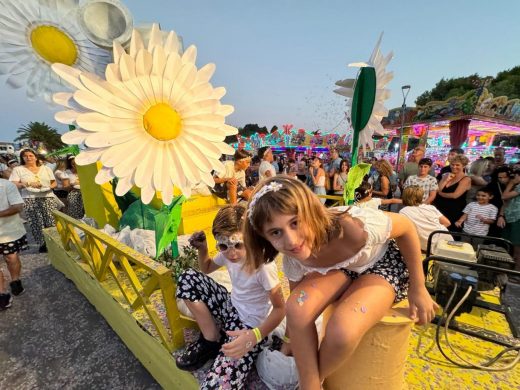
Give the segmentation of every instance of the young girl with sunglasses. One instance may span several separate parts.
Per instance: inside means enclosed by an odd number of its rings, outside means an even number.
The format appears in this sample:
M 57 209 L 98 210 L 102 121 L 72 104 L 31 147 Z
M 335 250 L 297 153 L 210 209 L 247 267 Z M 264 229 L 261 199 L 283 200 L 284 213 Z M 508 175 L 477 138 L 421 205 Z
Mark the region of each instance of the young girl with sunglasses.
M 394 302 L 404 299 L 408 295 L 410 316 L 422 324 L 430 322 L 435 314 L 436 305 L 425 288 L 419 241 L 415 228 L 409 219 L 400 215 L 371 209 L 349 208 L 326 209 L 304 184 L 291 178 L 276 176 L 261 183 L 256 188 L 249 203 L 244 233 L 247 252 L 247 266 L 255 269 L 271 262 L 280 251 L 284 256 L 284 272 L 289 280 L 292 293 L 286 303 L 287 321 L 292 352 L 295 358 L 300 378 L 300 389 L 319 389 L 323 380 L 351 356 L 365 333 L 382 318 Z M 333 312 L 328 322 L 323 339 L 319 345 L 315 322 L 316 318 L 332 303 Z
M 243 388 L 248 375 L 267 335 L 279 325 L 285 315 L 285 305 L 275 262 L 263 265 L 248 273 L 244 268 L 246 253 L 241 231 L 245 212 L 245 207 L 238 205 L 222 207 L 217 214 L 213 223 L 212 232 L 217 241 L 218 255 L 211 259 L 208 254 L 207 240 L 203 232 L 195 232 L 190 239 L 190 244 L 197 248 L 200 272 L 189 268 L 179 278 L 176 294 L 177 298 L 183 299 L 198 323 L 201 333 L 199 340 L 187 346 L 184 352 L 176 358 L 176 364 L 180 369 L 191 371 L 200 368 L 210 359 L 215 358 L 214 362 L 202 384 L 200 389 L 210 389 L 225 388 L 239 389 Z M 227 267 L 232 285 L 231 293 L 207 275 L 223 266 Z

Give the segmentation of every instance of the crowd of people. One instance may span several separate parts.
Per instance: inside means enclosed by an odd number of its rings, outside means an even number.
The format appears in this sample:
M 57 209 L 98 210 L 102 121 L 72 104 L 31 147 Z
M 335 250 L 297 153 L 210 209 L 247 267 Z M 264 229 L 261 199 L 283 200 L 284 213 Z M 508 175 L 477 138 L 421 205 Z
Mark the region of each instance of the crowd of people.
M 231 204 L 220 209 L 213 223 L 213 234 L 217 242 L 218 255 L 210 259 L 205 234 L 196 231 L 189 242 L 198 250 L 199 271 L 186 270 L 179 279 L 176 296 L 184 301 L 198 322 L 201 332 L 200 338 L 175 358 L 178 368 L 190 371 L 200 367 L 210 359 L 215 359 L 200 388 L 242 388 L 255 360 L 266 344 L 266 337 L 286 317 L 286 330 L 280 353 L 293 357 L 298 371 L 301 389 L 320 388 L 322 381 L 353 354 L 362 337 L 395 303 L 408 297 L 410 316 L 422 324 L 430 323 L 437 307 L 425 288 L 421 251 L 425 250 L 427 237 L 433 230 L 444 230 L 446 237 L 460 231 L 481 236 L 504 237 L 513 243 L 516 266 L 520 269 L 520 164 L 506 164 L 503 148 L 495 148 L 493 157 L 483 157 L 470 164 L 462 149 L 451 149 L 447 164 L 437 175 L 424 147 L 417 146 L 398 175 L 387 160 L 372 158 L 372 168 L 355 192 L 355 207 L 327 207 L 325 195 L 342 195 L 351 164 L 334 149 L 326 159 L 323 155 L 288 157 L 275 155 L 270 147 L 259 148 L 256 157 L 244 150 L 236 150 L 232 161 L 224 161 L 222 172 L 215 172 L 215 194 L 228 200 Z M 41 251 L 45 251 L 42 229 L 54 224 L 51 211 L 59 207 L 60 199 L 68 203 L 67 209 L 72 216 L 81 217 L 84 211 L 77 209 L 79 182 L 73 159 L 68 158 L 51 167 L 32 150 L 24 149 L 20 154 L 20 165 L 5 164 L 0 182 L 0 233 L 2 250 L 11 276 L 11 294 L 23 294 L 18 253 L 28 245 L 20 213 L 22 209 Z M 228 268 L 233 288 L 231 293 L 207 276 L 221 266 Z M 287 300 L 283 298 L 274 258 L 282 253 L 284 274 L 288 278 L 291 294 Z M 315 321 L 332 303 L 332 311 L 319 344 Z M 8 292 L 0 295 L 2 309 L 10 306 L 12 298 Z M 5 292 L 1 274 L 0 292 Z M 385 214 L 385 210 L 399 211 Z
M 0 269 L 0 311 L 11 306 L 12 295 L 16 296 L 22 294 L 24 290 L 20 277 L 21 265 L 19 257 L 19 252 L 28 248 L 27 238 L 24 223 L 28 223 L 34 242 L 38 245 L 40 254 L 47 251 L 42 229 L 55 226 L 53 210 L 62 210 L 71 216 L 79 219 L 84 216 L 83 202 L 80 190 L 79 181 L 73 156 L 68 156 L 63 159 L 46 159 L 31 149 L 22 149 L 20 153 L 20 161 L 14 156 L 6 156 L 0 164 L 0 250 L 7 264 L 11 279 L 10 286 L 10 293 L 6 291 L 4 284 L 4 275 Z
M 201 232 L 192 235 L 192 243 L 199 251 L 200 273 L 189 269 L 181 278 L 176 295 L 192 308 L 202 331 L 199 339 L 176 358 L 178 368 L 190 371 L 201 366 L 210 359 L 216 358 L 201 386 L 204 390 L 224 385 L 242 389 L 246 377 L 268 334 L 286 314 L 287 327 L 280 353 L 294 357 L 300 380 L 300 388 L 319 388 L 323 380 L 352 355 L 364 333 L 378 321 L 393 303 L 408 297 L 411 317 L 423 324 L 431 321 L 437 307 L 425 289 L 421 252 L 426 250 L 428 237 L 432 231 L 441 230 L 447 232 L 438 237 L 453 240 L 452 234 L 462 231 L 472 235 L 504 237 L 513 243 L 515 259 L 520 270 L 520 164 L 506 164 L 503 148 L 495 148 L 493 157 L 481 158 L 470 164 L 462 149 L 451 149 L 447 164 L 437 175 L 424 147 L 417 146 L 398 175 L 385 159 L 371 159 L 372 169 L 355 192 L 356 207 L 327 208 L 325 194 L 341 195 L 349 173 L 349 162 L 332 149 L 329 159 L 318 156 L 301 156 L 296 160 L 282 156 L 275 156 L 270 148 L 261 148 L 254 157 L 244 151 L 238 151 L 233 161 L 226 164 L 239 172 L 240 196 L 227 196 L 234 206 L 220 210 L 213 227 L 219 253 L 213 260 L 209 256 L 205 237 Z M 278 300 L 279 286 L 270 267 L 278 253 L 283 254 L 283 271 L 289 282 L 291 294 L 285 303 Z M 229 269 L 233 290 L 231 294 L 206 276 L 223 264 Z M 319 344 L 315 322 L 318 316 L 333 302 L 333 312 Z M 216 173 L 216 178 L 227 177 L 228 189 L 234 189 L 233 173 L 226 169 L 224 174 Z M 382 213 L 392 207 L 396 213 Z M 229 228 L 223 232 L 216 223 Z M 253 318 L 251 312 L 264 314 Z M 270 315 L 266 306 L 274 308 Z

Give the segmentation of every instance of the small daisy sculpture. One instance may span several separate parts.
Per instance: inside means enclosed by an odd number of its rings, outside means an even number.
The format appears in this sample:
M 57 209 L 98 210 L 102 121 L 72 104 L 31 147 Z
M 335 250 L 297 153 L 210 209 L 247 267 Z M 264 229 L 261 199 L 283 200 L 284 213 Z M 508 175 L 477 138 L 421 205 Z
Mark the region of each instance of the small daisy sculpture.
M 65 85 L 51 69 L 51 65 L 57 63 L 67 65 L 83 72 L 102 74 L 106 66 L 111 60 L 111 53 L 92 44 L 82 32 L 78 26 L 76 17 L 79 0 L 0 0 L 0 75 L 7 75 L 7 84 L 14 88 L 27 87 L 26 93 L 29 99 L 33 99 L 41 97 L 50 103 L 52 97 L 52 93 L 64 90 Z

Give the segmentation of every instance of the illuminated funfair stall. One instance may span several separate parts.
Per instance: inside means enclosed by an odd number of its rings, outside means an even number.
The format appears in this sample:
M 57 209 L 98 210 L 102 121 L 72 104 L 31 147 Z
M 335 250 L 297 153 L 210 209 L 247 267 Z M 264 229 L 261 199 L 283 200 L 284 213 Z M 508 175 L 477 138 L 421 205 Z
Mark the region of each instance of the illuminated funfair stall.
M 469 92 L 459 97 L 454 97 L 442 102 L 431 102 L 422 107 L 407 108 L 404 120 L 404 128 L 402 132 L 401 157 L 400 166 L 404 163 L 407 151 L 419 144 L 427 147 L 427 153 L 439 167 L 444 165 L 450 148 L 459 147 L 464 149 L 468 158 L 472 161 L 480 157 L 491 156 L 495 148 L 500 146 L 505 149 L 506 161 L 513 163 L 519 161 L 520 133 L 520 100 L 503 97 L 495 97 L 483 87 Z M 376 156 L 395 160 L 401 132 L 402 113 L 400 108 L 391 110 L 383 122 L 386 131 L 384 136 L 377 141 L 373 152 Z

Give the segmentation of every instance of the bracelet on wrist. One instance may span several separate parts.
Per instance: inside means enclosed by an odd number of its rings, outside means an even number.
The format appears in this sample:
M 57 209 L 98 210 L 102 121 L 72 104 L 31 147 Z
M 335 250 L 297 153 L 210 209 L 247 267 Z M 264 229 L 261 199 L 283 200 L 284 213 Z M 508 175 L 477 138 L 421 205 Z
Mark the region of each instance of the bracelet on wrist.
M 258 343 L 262 340 L 262 336 L 260 331 L 259 328 L 256 328 L 252 329 L 252 330 L 256 338 L 256 342 Z

